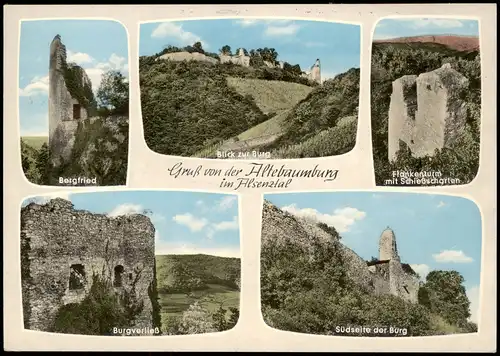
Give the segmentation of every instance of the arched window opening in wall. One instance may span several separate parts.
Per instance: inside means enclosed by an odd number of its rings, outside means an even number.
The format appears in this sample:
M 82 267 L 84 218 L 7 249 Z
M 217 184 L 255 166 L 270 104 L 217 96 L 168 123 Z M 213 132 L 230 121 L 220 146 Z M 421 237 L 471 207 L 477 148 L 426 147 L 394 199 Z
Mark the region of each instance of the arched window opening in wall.
M 83 265 L 81 264 L 74 264 L 70 266 L 70 270 L 69 289 L 72 290 L 76 290 L 81 289 L 84 287 L 85 275 L 85 269 Z
M 133 277 L 133 274 L 131 273 L 129 273 L 129 281 L 132 281 Z
M 122 285 L 122 276 L 124 271 L 124 267 L 121 265 L 117 265 L 114 269 L 114 281 L 113 285 L 116 287 L 121 287 Z

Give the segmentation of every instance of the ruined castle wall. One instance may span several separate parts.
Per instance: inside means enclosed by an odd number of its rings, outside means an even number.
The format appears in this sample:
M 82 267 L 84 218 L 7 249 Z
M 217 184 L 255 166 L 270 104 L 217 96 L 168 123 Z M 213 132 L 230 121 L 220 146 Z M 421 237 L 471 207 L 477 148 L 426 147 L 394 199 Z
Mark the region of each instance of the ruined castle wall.
M 390 294 L 390 290 L 389 279 L 390 281 L 389 272 L 389 263 L 384 263 L 386 264 L 375 265 L 373 269 L 372 277 L 375 293 L 377 295 L 385 295 Z
M 64 68 L 68 65 L 66 61 L 66 47 L 62 43 L 58 35 L 52 42 L 50 48 L 49 77 L 49 145 L 51 164 L 54 166 L 61 164 L 62 160 L 68 160 L 74 140 L 74 133 L 77 127 L 74 121 L 74 104 L 79 106 L 79 119 L 84 120 L 88 118 L 88 113 L 86 107 L 75 98 L 71 94 L 67 86 L 64 74 Z M 91 82 L 83 68 L 80 72 L 82 85 L 87 84 L 91 86 Z
M 449 146 L 463 130 L 465 126 L 466 116 L 466 108 L 461 96 L 468 86 L 468 79 L 450 67 L 449 63 L 444 66 L 431 72 L 421 74 L 417 79 L 418 105 L 417 118 L 417 128 L 415 132 L 415 140 L 414 155 L 417 157 L 434 154 L 435 149 L 441 149 L 446 146 Z
M 466 107 L 462 97 L 468 86 L 468 79 L 452 68 L 448 63 L 439 68 L 427 73 L 423 73 L 418 76 L 404 76 L 394 81 L 389 110 L 388 141 L 388 160 L 395 160 L 400 140 L 408 145 L 414 157 L 432 156 L 438 150 L 451 145 L 464 130 L 466 118 Z
M 21 246 L 23 303 L 25 319 L 25 327 L 34 330 L 49 331 L 59 308 L 65 304 L 81 301 L 91 285 L 93 272 L 114 278 L 114 267 L 123 266 L 123 286 L 115 289 L 125 288 L 130 289 L 132 281 L 137 277 L 136 294 L 144 303 L 144 309 L 137 319 L 134 326 L 141 327 L 152 327 L 152 305 L 148 295 L 148 288 L 154 277 L 154 228 L 149 218 L 141 215 L 125 216 L 114 218 L 79 210 L 74 210 L 71 202 L 61 199 L 55 199 L 44 205 L 30 204 L 21 210 Z M 82 289 L 71 290 L 69 285 L 71 266 L 77 264 L 84 265 L 85 278 Z
M 175 52 L 173 53 L 168 53 L 161 56 L 156 59 L 157 60 L 185 61 L 183 60 L 190 61 L 200 61 L 215 64 L 220 63 L 217 59 L 207 56 L 201 53 L 195 52 L 191 53 L 187 52 Z
M 389 263 L 389 270 L 390 278 L 389 285 L 391 294 L 411 302 L 414 303 L 418 302 L 418 281 L 415 285 L 415 278 L 407 274 L 403 269 L 401 264 L 399 260 L 391 260 Z
M 417 76 L 413 75 L 408 75 L 395 80 L 392 84 L 392 91 L 389 109 L 388 136 L 388 153 L 390 161 L 394 160 L 399 149 L 399 140 L 405 142 L 408 146 L 412 147 L 413 143 L 413 134 L 415 126 L 415 112 L 417 100 L 416 83 Z
M 369 292 L 375 292 L 375 287 L 372 274 L 368 268 L 366 261 L 349 248 L 342 244 L 339 244 L 341 247 L 342 262 L 346 268 L 346 273 L 349 278 L 355 283 Z

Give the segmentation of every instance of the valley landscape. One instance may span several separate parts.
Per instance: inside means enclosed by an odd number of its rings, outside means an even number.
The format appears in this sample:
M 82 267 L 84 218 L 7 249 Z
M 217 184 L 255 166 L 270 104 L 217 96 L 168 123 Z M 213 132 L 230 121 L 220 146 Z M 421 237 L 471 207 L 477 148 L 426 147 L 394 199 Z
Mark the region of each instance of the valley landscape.
M 239 315 L 240 262 L 239 258 L 231 258 L 200 254 L 195 255 L 156 255 L 156 273 L 158 284 L 158 295 L 161 308 L 161 315 L 162 333 L 171 335 L 175 334 L 222 331 L 230 329 L 237 323 Z M 193 315 L 197 318 L 187 329 L 183 323 Z M 203 323 L 204 327 L 200 327 Z
M 359 63 L 335 75 L 325 75 L 325 63 L 335 62 L 336 58 L 320 58 L 320 52 L 310 51 L 305 69 L 280 53 L 276 47 L 253 46 L 233 48 L 221 41 L 217 53 L 205 48 L 201 40 L 185 46 L 164 44 L 162 50 L 150 55 L 141 56 L 139 62 L 141 101 L 145 140 L 150 149 L 160 154 L 207 158 L 228 158 L 226 153 L 231 152 L 238 158 L 278 158 L 295 158 L 332 156 L 346 153 L 353 149 L 356 139 L 360 72 Z M 267 43 L 272 44 L 272 39 L 267 39 Z M 274 40 L 278 45 L 281 38 Z M 322 46 L 330 46 L 326 41 Z

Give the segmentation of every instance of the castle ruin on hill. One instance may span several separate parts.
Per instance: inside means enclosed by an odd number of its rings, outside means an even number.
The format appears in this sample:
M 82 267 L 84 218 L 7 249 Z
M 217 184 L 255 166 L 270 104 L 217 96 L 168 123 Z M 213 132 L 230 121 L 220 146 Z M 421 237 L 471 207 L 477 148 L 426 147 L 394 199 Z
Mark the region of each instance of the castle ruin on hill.
M 95 214 L 82 210 L 75 210 L 72 203 L 67 200 L 58 198 L 50 200 L 47 204 L 31 203 L 21 209 L 21 267 L 22 299 L 25 329 L 51 331 L 58 311 L 62 306 L 80 302 L 87 296 L 92 284 L 93 273 L 112 281 L 114 292 L 119 295 L 125 292 L 132 293 L 143 306 L 132 325 L 115 325 L 119 328 L 153 328 L 154 302 L 149 295 L 156 292 L 155 267 L 154 227 L 149 218 L 138 214 L 111 218 L 103 214 Z
M 467 112 L 463 96 L 468 87 L 469 82 L 467 78 L 452 68 L 450 64 L 444 64 L 441 68 L 418 75 L 406 75 L 392 82 L 392 91 L 388 116 L 388 158 L 390 162 L 396 159 L 396 155 L 402 143 L 406 144 L 414 157 L 434 156 L 435 152 L 451 145 L 464 130 L 466 121 Z
M 306 251 L 310 247 L 311 239 L 315 237 L 326 243 L 336 243 L 340 250 L 342 261 L 349 279 L 369 293 L 377 295 L 393 295 L 412 303 L 418 303 L 419 277 L 408 264 L 402 263 L 398 252 L 395 233 L 389 228 L 385 229 L 382 233 L 379 240 L 379 258 L 368 262 L 335 238 L 334 242 L 332 235 L 323 230 L 314 221 L 294 216 L 278 208 L 269 202 L 264 200 L 262 223 L 262 236 L 263 244 L 271 243 L 279 245 L 282 241 L 290 241 L 303 246 Z
M 197 61 L 215 64 L 223 64 L 228 63 L 245 67 L 250 67 L 250 63 L 251 57 L 245 53 L 244 48 L 239 48 L 235 55 L 228 54 L 221 51 L 218 60 L 202 53 L 195 52 L 191 53 L 186 51 L 169 53 L 164 54 L 155 59 L 157 60 L 185 61 Z M 303 72 L 301 76 L 311 81 L 321 84 L 321 70 L 320 61 L 318 58 L 308 71 Z M 285 64 L 282 60 L 275 63 L 268 61 L 263 61 L 264 65 L 269 68 L 278 68 L 283 69 Z
M 49 139 L 48 137 L 51 165 L 57 166 L 70 158 L 71 153 L 74 143 L 76 130 L 80 121 L 90 118 L 92 106 L 95 104 L 91 81 L 84 69 L 75 64 L 67 63 L 66 46 L 62 43 L 60 35 L 56 35 L 53 40 L 50 46 L 49 77 Z

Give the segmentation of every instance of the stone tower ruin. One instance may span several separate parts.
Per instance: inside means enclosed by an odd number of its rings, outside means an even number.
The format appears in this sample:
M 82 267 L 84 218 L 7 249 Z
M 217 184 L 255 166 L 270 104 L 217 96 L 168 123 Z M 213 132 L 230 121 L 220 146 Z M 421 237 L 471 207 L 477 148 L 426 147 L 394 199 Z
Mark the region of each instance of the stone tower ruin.
M 369 261 L 365 260 L 355 252 L 341 242 L 338 237 L 333 238 L 330 234 L 318 226 L 317 221 L 302 217 L 297 217 L 287 213 L 265 200 L 262 214 L 262 245 L 270 243 L 281 244 L 287 240 L 307 248 L 312 241 L 317 238 L 328 244 L 336 244 L 341 255 L 340 263 L 342 263 L 350 280 L 366 291 L 375 295 L 392 295 L 403 299 L 411 303 L 418 303 L 419 277 L 409 264 L 401 263 L 397 247 L 396 236 L 393 230 L 388 227 L 381 233 L 379 241 L 379 256 Z
M 311 66 L 310 70 L 303 73 L 302 76 L 310 80 L 319 83 L 317 84 L 321 84 L 321 68 L 320 59 L 316 59 L 315 63 Z
M 440 150 L 451 145 L 464 130 L 466 119 L 466 108 L 462 96 L 468 87 L 469 82 L 467 78 L 452 68 L 450 64 L 444 64 L 442 67 L 427 73 L 423 73 L 418 76 L 414 75 L 406 75 L 392 82 L 392 92 L 389 110 L 388 133 L 388 158 L 390 162 L 396 158 L 396 154 L 400 147 L 400 141 L 409 147 L 414 157 L 433 156 L 436 149 Z
M 60 35 L 56 35 L 53 40 L 50 46 L 49 77 L 49 148 L 52 165 L 58 166 L 63 160 L 69 159 L 74 142 L 74 135 L 78 125 L 78 121 L 86 119 L 89 117 L 88 109 L 94 100 L 92 90 L 92 84 L 84 69 L 76 65 L 67 63 L 66 46 L 62 43 Z
M 370 272 L 373 274 L 375 290 L 376 294 L 390 294 L 404 299 L 413 303 L 418 303 L 419 280 L 409 265 L 402 264 L 400 258 L 397 247 L 396 237 L 393 230 L 388 227 L 382 232 L 379 241 L 379 259 L 368 263 Z
M 131 215 L 112 218 L 102 214 L 95 214 L 81 210 L 75 210 L 71 202 L 57 197 L 44 205 L 33 203 L 21 208 L 21 266 L 24 325 L 26 329 L 50 332 L 59 309 L 65 305 L 82 301 L 88 294 L 92 284 L 94 273 L 112 282 L 114 292 L 120 294 L 125 292 L 134 293 L 136 297 L 144 306 L 132 325 L 115 325 L 119 328 L 152 328 L 155 305 L 149 293 L 156 292 L 155 267 L 154 227 L 149 218 L 143 215 Z

